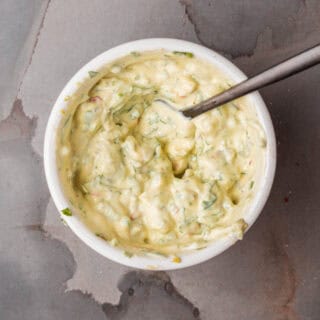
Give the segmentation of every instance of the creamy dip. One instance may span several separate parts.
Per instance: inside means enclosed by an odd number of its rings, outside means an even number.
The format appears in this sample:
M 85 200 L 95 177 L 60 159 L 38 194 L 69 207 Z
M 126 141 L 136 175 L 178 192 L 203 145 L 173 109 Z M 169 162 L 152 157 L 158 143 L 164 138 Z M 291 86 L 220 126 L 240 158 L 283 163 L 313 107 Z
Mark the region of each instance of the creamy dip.
M 247 225 L 243 217 L 256 191 L 255 183 L 265 168 L 265 137 L 254 108 L 248 99 L 243 98 L 206 113 L 192 120 L 184 118 L 155 100 L 159 98 L 169 101 L 179 109 L 202 101 L 229 87 L 232 83 L 224 74 L 211 64 L 194 57 L 192 53 L 180 52 L 155 51 L 140 53 L 135 52 L 108 65 L 102 71 L 90 71 L 92 86 L 82 97 L 80 101 L 71 103 L 65 114 L 58 134 L 57 159 L 62 184 L 73 207 L 93 232 L 113 245 L 121 247 L 129 254 L 145 253 L 176 254 L 182 251 L 204 248 L 212 241 L 222 236 L 231 235 L 241 239 Z

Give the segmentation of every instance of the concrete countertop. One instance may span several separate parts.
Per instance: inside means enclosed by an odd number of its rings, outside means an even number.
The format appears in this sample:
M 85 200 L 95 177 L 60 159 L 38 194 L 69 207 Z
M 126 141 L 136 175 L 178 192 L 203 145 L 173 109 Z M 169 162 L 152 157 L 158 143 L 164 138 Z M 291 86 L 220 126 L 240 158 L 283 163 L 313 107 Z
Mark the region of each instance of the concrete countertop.
M 54 320 L 75 319 L 151 319 L 286 320 L 317 320 L 320 316 L 320 164 L 320 106 L 320 65 L 266 89 L 261 92 L 270 110 L 275 126 L 278 144 L 278 164 L 274 186 L 269 200 L 259 219 L 243 240 L 221 255 L 201 265 L 174 272 L 141 272 L 118 265 L 102 257 L 87 247 L 61 223 L 49 194 L 44 175 L 42 148 L 45 127 L 53 103 L 68 79 L 85 63 L 98 54 L 118 44 L 131 40 L 150 37 L 168 37 L 186 39 L 212 48 L 229 58 L 245 72 L 251 75 L 318 42 L 320 27 L 320 0 L 223 0 L 8 0 L 1 0 L 0 5 L 0 190 L 0 319 Z

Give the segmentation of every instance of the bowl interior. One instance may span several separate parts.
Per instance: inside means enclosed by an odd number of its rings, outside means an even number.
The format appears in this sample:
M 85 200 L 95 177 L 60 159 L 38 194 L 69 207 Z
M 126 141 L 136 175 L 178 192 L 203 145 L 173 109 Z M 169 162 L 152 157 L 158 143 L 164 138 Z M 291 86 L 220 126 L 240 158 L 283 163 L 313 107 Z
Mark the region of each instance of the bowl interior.
M 67 84 L 59 96 L 51 112 L 45 133 L 44 152 L 44 163 L 46 176 L 51 195 L 59 211 L 71 206 L 64 194 L 59 180 L 56 159 L 56 135 L 62 116 L 61 110 L 66 109 L 68 102 L 64 100 L 66 96 L 72 96 L 79 88 L 78 83 L 88 79 L 88 71 L 101 69 L 104 65 L 113 61 L 134 51 L 145 51 L 163 49 L 170 51 L 186 51 L 194 53 L 197 57 L 213 64 L 235 82 L 239 82 L 246 79 L 245 75 L 232 63 L 215 52 L 202 46 L 190 42 L 173 39 L 144 39 L 120 45 L 101 54 L 92 60 L 77 72 Z M 125 256 L 122 250 L 113 247 L 103 240 L 94 235 L 76 216 L 67 217 L 63 216 L 68 225 L 78 237 L 93 249 L 109 259 L 128 266 L 144 269 L 169 270 L 182 268 L 203 262 L 219 254 L 224 251 L 238 240 L 230 236 L 215 241 L 204 249 L 180 255 L 182 259 L 181 263 L 173 263 L 170 258 L 156 257 L 148 257 L 134 256 L 130 258 Z M 270 116 L 262 99 L 258 93 L 253 93 L 247 96 L 255 107 L 260 122 L 265 132 L 267 140 L 266 155 L 266 167 L 258 182 L 257 193 L 250 204 L 244 217 L 250 228 L 260 213 L 268 197 L 274 177 L 276 158 L 276 147 L 274 131 Z

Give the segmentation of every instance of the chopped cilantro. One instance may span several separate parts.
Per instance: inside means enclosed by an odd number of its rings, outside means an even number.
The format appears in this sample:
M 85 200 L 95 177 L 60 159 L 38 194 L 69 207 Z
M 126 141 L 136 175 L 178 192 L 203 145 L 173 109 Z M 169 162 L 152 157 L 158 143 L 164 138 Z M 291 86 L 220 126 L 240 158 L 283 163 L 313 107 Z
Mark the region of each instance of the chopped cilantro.
M 70 114 L 65 121 L 63 125 L 63 128 L 66 127 L 66 126 L 71 118 Z
M 211 198 L 209 200 L 203 201 L 202 202 L 202 208 L 205 210 L 209 209 L 216 201 L 217 197 L 215 195 L 211 195 Z
M 88 71 L 88 73 L 90 77 L 91 78 L 95 77 L 99 72 L 93 71 Z
M 66 209 L 61 210 L 61 213 L 67 216 L 72 216 L 72 213 L 70 209 L 68 208 L 64 208 Z
M 137 57 L 141 55 L 140 53 L 136 51 L 132 51 L 131 54 L 132 56 Z
M 80 186 L 82 187 L 81 188 L 84 194 L 88 194 L 89 192 L 86 186 L 84 184 Z
M 129 258 L 130 258 L 134 255 L 133 254 L 127 251 L 124 251 L 124 255 Z
M 107 241 L 107 239 L 104 235 L 100 233 L 96 233 L 96 236 L 106 241 Z
M 194 54 L 190 52 L 175 51 L 173 53 L 177 55 L 184 55 L 190 58 L 193 58 L 194 56 Z
M 252 189 L 254 185 L 254 181 L 251 181 L 250 184 L 250 189 Z

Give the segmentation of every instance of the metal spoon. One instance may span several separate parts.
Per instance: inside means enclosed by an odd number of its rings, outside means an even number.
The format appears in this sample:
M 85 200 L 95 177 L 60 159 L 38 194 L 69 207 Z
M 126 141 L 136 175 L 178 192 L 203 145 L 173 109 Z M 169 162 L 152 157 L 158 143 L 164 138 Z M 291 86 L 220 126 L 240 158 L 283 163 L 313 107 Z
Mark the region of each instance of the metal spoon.
M 320 61 L 320 45 L 317 45 L 309 49 L 274 66 L 264 71 L 259 74 L 244 81 L 215 96 L 212 97 L 193 106 L 188 107 L 182 110 L 178 110 L 167 101 L 159 98 L 159 99 L 154 100 L 163 103 L 172 109 L 179 112 L 186 117 L 193 118 L 207 111 L 211 110 L 254 91 L 261 88 L 284 79 L 309 68 L 319 63 Z

